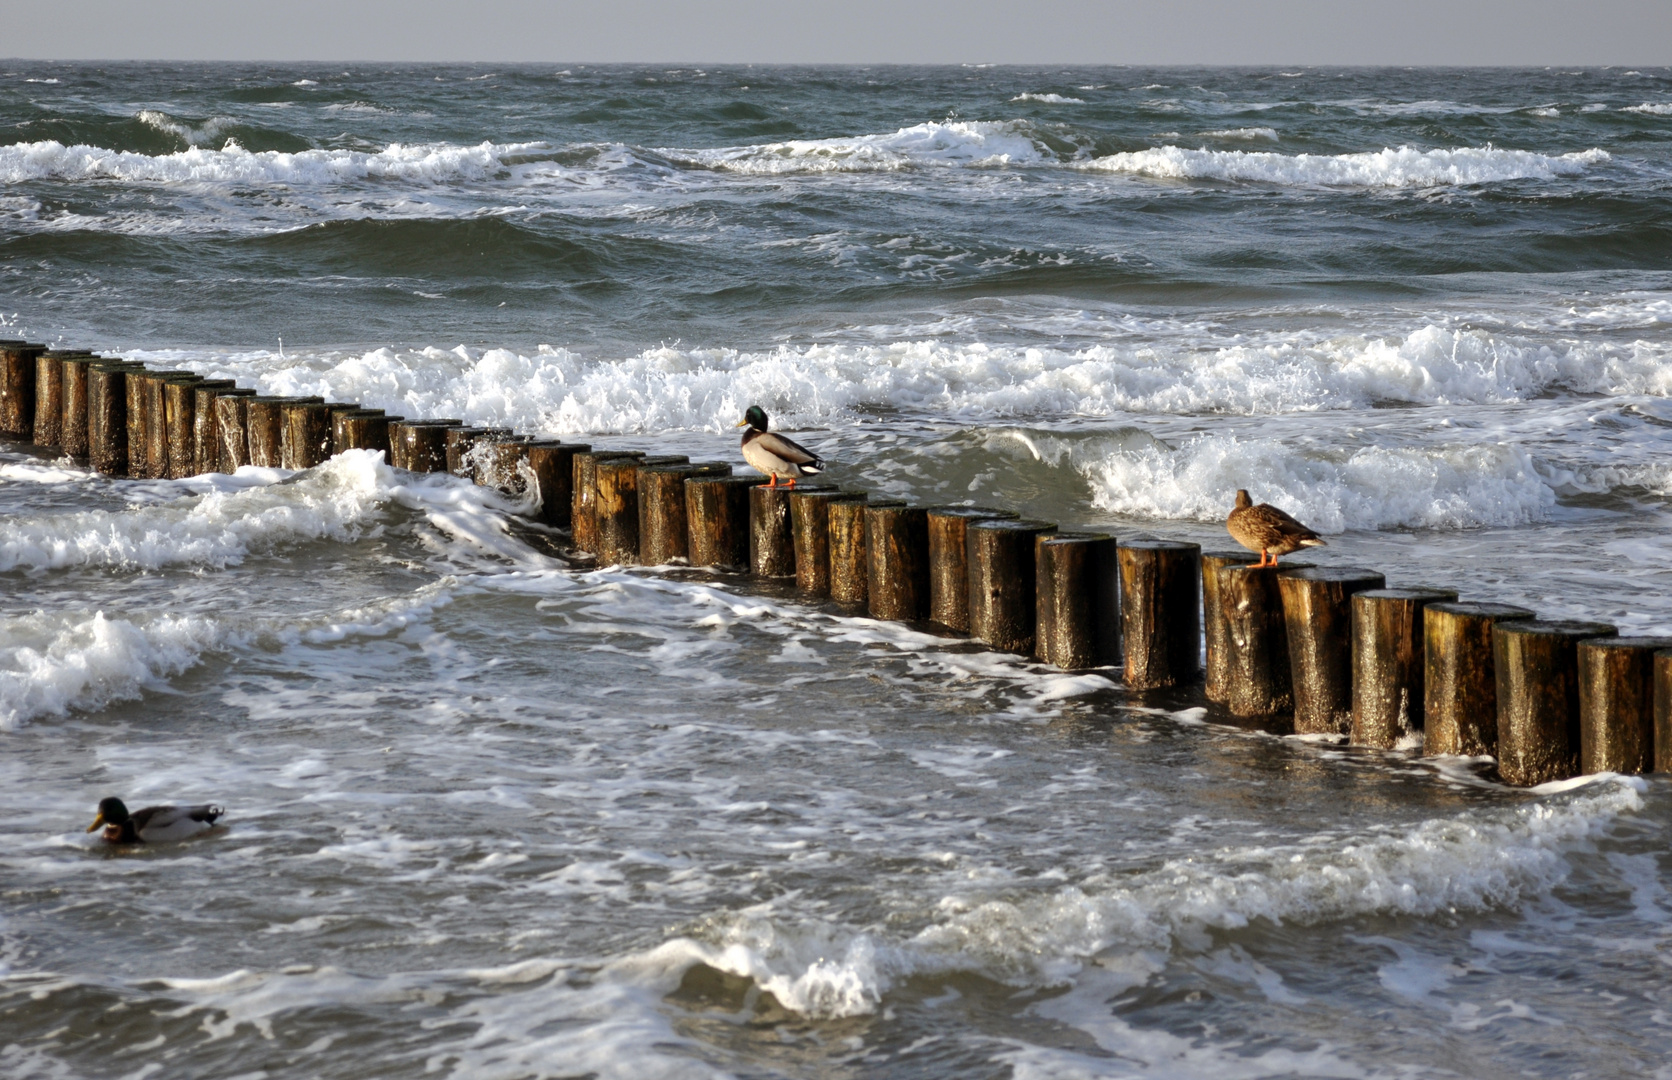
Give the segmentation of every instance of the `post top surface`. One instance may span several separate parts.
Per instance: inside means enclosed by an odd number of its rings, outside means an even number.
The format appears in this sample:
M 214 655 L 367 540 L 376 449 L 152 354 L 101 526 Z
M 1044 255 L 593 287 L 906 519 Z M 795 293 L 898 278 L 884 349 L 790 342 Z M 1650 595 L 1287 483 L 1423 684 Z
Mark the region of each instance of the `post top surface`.
M 1176 541 L 1157 539 L 1141 539 L 1120 542 L 1120 547 L 1127 549 L 1153 551 L 1193 551 L 1199 554 L 1201 545 L 1191 542 Z
M 446 419 L 411 419 L 402 421 L 404 427 L 463 427 L 463 420 L 448 418 Z
M 932 517 L 975 519 L 1015 519 L 1019 516 L 1016 512 L 988 507 L 946 505 L 927 508 L 927 513 Z
M 1380 572 L 1365 568 L 1329 566 L 1311 566 L 1287 568 L 1278 566 L 1279 580 L 1291 580 L 1321 583 L 1349 583 L 1367 581 L 1385 582 L 1385 576 Z
M 1536 612 L 1530 609 L 1510 604 L 1487 602 L 1463 602 L 1443 601 L 1428 606 L 1424 611 L 1448 615 L 1452 615 L 1507 620 L 1536 619 Z
M 791 498 L 803 497 L 818 498 L 828 500 L 863 500 L 867 498 L 866 493 L 840 490 L 833 485 L 819 485 L 808 487 L 799 486 L 791 490 Z
M 1614 636 L 1618 629 L 1611 624 L 1574 620 L 1543 620 L 1529 619 L 1502 622 L 1494 627 L 1494 632 L 1531 636 L 1567 637 L 1577 639 Z
M 758 486 L 762 480 L 756 476 L 698 474 L 687 478 L 685 482 L 689 485 Z
M 1354 594 L 1354 602 L 1382 600 L 1416 600 L 1455 601 L 1459 595 L 1456 590 L 1437 588 L 1409 587 L 1411 588 L 1380 588 L 1360 591 Z
M 1116 538 L 1111 534 L 1089 531 L 1063 531 L 1059 530 L 1039 535 L 1038 542 L 1043 545 L 1060 546 L 1097 542 L 1112 541 Z
M 1656 636 L 1604 636 L 1580 642 L 1582 648 L 1631 650 L 1638 651 L 1656 651 L 1664 649 L 1672 649 L 1672 637 Z
M 1036 532 L 1056 530 L 1058 526 L 1056 524 L 1035 519 L 1007 518 L 981 519 L 971 521 L 966 528 L 1000 532 L 1010 531 L 1019 532 Z

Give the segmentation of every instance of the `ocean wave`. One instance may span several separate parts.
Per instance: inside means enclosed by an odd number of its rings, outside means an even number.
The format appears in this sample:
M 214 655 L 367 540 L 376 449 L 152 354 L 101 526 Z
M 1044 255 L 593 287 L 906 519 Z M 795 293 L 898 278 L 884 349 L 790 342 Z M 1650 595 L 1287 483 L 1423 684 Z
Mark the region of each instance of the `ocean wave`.
M 1490 147 L 1424 150 L 1406 146 L 1373 152 L 1329 156 L 1308 154 L 1288 155 L 1266 152 L 1190 150 L 1172 145 L 1147 150 L 1113 154 L 1080 163 L 1080 167 L 1090 170 L 1166 179 L 1213 179 L 1311 186 L 1393 188 L 1475 185 L 1529 179 L 1547 180 L 1582 174 L 1588 168 L 1612 160 L 1606 150 L 1592 149 L 1556 156 Z
M 891 941 L 881 933 L 810 921 L 769 906 L 713 919 L 701 934 L 675 941 L 615 969 L 671 987 L 682 973 L 699 963 L 752 981 L 787 1008 L 812 1017 L 843 1017 L 873 1013 L 892 986 L 911 976 L 970 971 L 1011 985 L 1043 986 L 1068 984 L 1086 964 L 1103 955 L 1180 948 L 1212 931 L 1234 931 L 1255 923 L 1313 925 L 1354 917 L 1388 915 L 1426 916 L 1510 906 L 1548 892 L 1568 876 L 1567 851 L 1591 842 L 1615 818 L 1643 806 L 1641 779 L 1611 778 L 1541 801 L 1459 815 L 1355 836 L 1323 835 L 1295 845 L 1225 849 L 1208 856 L 1174 861 L 1136 875 L 1100 876 L 1047 893 L 1003 898 L 947 896 L 938 905 L 944 916 L 908 939 Z
M 1272 127 L 1242 127 L 1238 128 L 1206 131 L 1200 133 L 1202 137 L 1207 138 L 1246 140 L 1258 140 L 1279 141 L 1279 133 Z
M 619 359 L 598 359 L 547 346 L 528 354 L 505 349 L 381 350 L 343 356 L 280 359 L 269 353 L 210 358 L 175 351 L 135 352 L 132 356 L 260 386 L 264 393 L 317 394 L 410 415 L 442 415 L 554 435 L 665 430 L 720 430 L 755 402 L 790 426 L 818 425 L 881 408 L 975 420 L 1043 415 L 1109 416 L 1127 412 L 1265 415 L 1403 403 L 1421 405 L 1516 402 L 1551 392 L 1672 396 L 1672 366 L 1665 348 L 1643 341 L 1617 345 L 1593 341 L 1547 342 L 1428 325 L 1401 338 L 1344 338 L 1214 346 L 1101 345 L 1077 350 L 921 341 L 872 346 L 829 344 L 760 352 L 663 347 Z
M 1645 103 L 1637 106 L 1623 107 L 1620 111 L 1624 112 L 1654 115 L 1672 115 L 1672 103 Z
M 139 122 L 160 132 L 176 136 L 192 146 L 204 145 L 221 137 L 228 131 L 239 126 L 239 122 L 229 117 L 213 117 L 196 126 L 176 119 L 161 111 L 148 109 L 139 111 L 135 117 Z
M 1048 156 L 1033 136 L 1031 126 L 1021 122 L 949 121 L 924 123 L 900 129 L 892 133 L 817 140 L 798 140 L 704 150 L 658 149 L 667 158 L 724 171 L 751 174 L 884 171 L 926 166 L 990 166 L 1041 162 Z
M 1086 104 L 1083 99 L 1051 93 L 1037 93 L 1025 92 L 1011 98 L 1011 102 L 1030 102 L 1050 104 Z

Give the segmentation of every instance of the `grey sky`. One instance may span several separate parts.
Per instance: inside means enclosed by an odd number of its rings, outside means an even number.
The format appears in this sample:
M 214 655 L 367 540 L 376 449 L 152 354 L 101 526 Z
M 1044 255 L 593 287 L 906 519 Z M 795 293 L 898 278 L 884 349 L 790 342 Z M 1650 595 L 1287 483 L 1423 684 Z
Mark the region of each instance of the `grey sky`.
M 0 56 L 36 58 L 539 61 L 544 62 L 678 61 L 725 62 L 903 62 L 1540 65 L 1545 64 L 1672 65 L 1672 0 L 1063 0 L 776 0 L 622 0 L 582 3 L 560 0 L 277 0 L 263 3 L 215 0 L 0 0 Z

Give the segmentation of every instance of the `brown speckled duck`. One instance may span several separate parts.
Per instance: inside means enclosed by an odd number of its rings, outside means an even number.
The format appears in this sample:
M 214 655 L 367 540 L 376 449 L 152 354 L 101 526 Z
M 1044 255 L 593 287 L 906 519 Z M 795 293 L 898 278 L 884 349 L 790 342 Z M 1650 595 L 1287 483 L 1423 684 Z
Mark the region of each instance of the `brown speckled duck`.
M 744 433 L 741 445 L 742 454 L 748 464 L 772 479 L 768 487 L 777 487 L 780 477 L 788 481 L 788 486 L 793 488 L 799 478 L 821 472 L 826 465 L 817 455 L 782 435 L 768 431 L 768 417 L 762 408 L 757 405 L 749 408 L 738 427 L 747 426 L 750 430 Z
M 1276 567 L 1278 556 L 1290 554 L 1304 547 L 1327 546 L 1318 535 L 1284 511 L 1268 504 L 1254 505 L 1246 489 L 1239 489 L 1236 494 L 1236 504 L 1226 521 L 1226 529 L 1239 544 L 1262 555 L 1258 567 Z

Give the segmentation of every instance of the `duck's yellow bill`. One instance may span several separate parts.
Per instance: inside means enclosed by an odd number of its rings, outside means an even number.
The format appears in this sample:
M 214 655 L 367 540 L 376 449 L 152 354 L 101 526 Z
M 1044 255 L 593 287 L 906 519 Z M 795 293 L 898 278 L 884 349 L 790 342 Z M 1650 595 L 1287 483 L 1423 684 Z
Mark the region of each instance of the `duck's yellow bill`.
M 746 426 L 750 423 L 747 419 L 743 419 L 733 426 L 738 427 Z
M 100 828 L 105 823 L 101 812 L 95 819 L 92 824 L 87 827 L 86 832 L 90 833 Z

